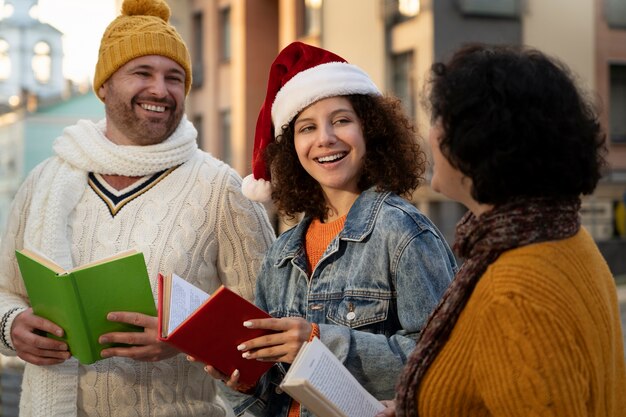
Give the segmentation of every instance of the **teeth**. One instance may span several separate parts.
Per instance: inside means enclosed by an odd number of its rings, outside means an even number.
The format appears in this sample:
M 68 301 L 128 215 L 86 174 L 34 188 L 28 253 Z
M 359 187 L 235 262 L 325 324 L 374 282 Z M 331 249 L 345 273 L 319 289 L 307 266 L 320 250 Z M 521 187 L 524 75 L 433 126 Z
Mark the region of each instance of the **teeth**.
M 161 113 L 165 111 L 165 107 L 161 106 L 150 105 L 146 104 L 141 104 L 141 107 L 146 110 L 157 112 Z
M 332 162 L 336 160 L 340 159 L 344 157 L 346 153 L 343 152 L 341 153 L 318 158 L 318 162 L 322 162 L 323 163 L 328 162 Z

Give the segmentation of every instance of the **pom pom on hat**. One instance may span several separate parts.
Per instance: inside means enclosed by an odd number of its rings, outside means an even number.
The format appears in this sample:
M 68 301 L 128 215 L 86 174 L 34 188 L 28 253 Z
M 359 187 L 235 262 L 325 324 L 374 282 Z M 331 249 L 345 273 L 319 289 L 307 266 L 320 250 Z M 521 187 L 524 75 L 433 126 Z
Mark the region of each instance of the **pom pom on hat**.
M 185 42 L 173 26 L 168 23 L 172 11 L 164 0 L 124 0 L 121 9 L 121 14 L 108 25 L 102 37 L 93 83 L 93 88 L 97 96 L 99 89 L 106 80 L 123 65 L 135 58 L 148 55 L 161 55 L 173 60 L 183 67 L 186 75 L 185 80 L 185 88 L 187 94 L 191 87 L 191 60 Z
M 122 4 L 121 13 L 122 15 L 131 16 L 138 16 L 142 15 L 155 16 L 160 18 L 166 22 L 168 22 L 171 15 L 171 11 L 168 5 L 164 1 L 146 0 L 135 0 L 133 1 L 126 1 Z
M 262 106 L 257 120 L 254 143 L 252 166 L 252 178 L 246 178 L 242 187 L 243 194 L 251 200 L 268 202 L 271 197 L 270 173 L 265 164 L 264 152 L 268 144 L 274 141 L 283 131 L 283 127 L 289 124 L 297 114 L 313 103 L 325 98 L 354 94 L 381 95 L 379 90 L 367 74 L 355 65 L 350 64 L 343 58 L 329 51 L 299 42 L 293 42 L 282 50 L 275 59 L 270 69 L 266 98 Z
M 251 200 L 265 203 L 271 201 L 271 183 L 262 178 L 257 179 L 256 180 L 252 174 L 250 174 L 243 179 L 242 184 L 242 192 L 245 196 Z

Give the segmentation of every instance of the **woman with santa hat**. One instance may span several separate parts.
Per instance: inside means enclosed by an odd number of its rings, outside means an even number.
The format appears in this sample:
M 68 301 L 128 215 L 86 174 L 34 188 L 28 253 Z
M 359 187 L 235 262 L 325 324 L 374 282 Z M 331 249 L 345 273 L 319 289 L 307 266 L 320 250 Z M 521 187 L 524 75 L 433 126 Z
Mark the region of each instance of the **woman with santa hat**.
M 254 387 L 243 387 L 238 384 L 239 371 L 223 376 L 209 365 L 206 369 L 210 374 L 225 381 L 228 386 L 246 394 L 233 403 L 236 414 L 246 410 L 264 416 L 312 416 L 277 387 L 303 343 L 317 336 L 327 346 L 369 392 L 379 399 L 393 398 L 396 380 L 413 348 L 428 315 L 435 307 L 457 269 L 454 256 L 437 228 L 408 199 L 419 184 L 425 167 L 425 156 L 419 146 L 414 128 L 402 110 L 399 100 L 384 96 L 364 71 L 331 52 L 296 41 L 281 51 L 271 66 L 267 94 L 257 121 L 252 175 L 244 180 L 243 191 L 250 198 L 261 202 L 272 199 L 278 211 L 289 218 L 303 215 L 298 225 L 280 235 L 267 254 L 257 280 L 256 304 L 274 318 L 246 321 L 246 327 L 275 330 L 274 334 L 247 341 L 238 346 L 244 358 L 276 362 Z

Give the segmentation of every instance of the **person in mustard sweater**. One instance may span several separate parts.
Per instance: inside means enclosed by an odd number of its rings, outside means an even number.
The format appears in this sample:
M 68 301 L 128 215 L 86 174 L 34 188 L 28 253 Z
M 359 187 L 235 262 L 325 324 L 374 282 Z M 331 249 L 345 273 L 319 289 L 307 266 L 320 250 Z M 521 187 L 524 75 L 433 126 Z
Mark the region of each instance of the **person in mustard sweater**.
M 274 318 L 246 322 L 250 327 L 273 329 L 279 333 L 244 342 L 239 347 L 243 356 L 251 360 L 268 360 L 276 363 L 254 387 L 239 387 L 237 373 L 227 376 L 208 366 L 211 375 L 226 381 L 229 387 L 247 391 L 247 397 L 227 391 L 237 414 L 246 410 L 258 416 L 279 417 L 313 415 L 276 387 L 304 342 L 317 335 L 369 392 L 380 400 L 393 396 L 396 380 L 413 348 L 426 319 L 439 300 L 456 271 L 456 262 L 446 242 L 434 225 L 406 199 L 418 185 L 425 168 L 425 155 L 419 147 L 416 134 L 397 99 L 383 96 L 366 73 L 332 52 L 296 41 L 281 50 L 270 69 L 267 97 L 257 122 L 252 178 L 244 179 L 244 194 L 255 199 L 272 198 L 280 212 L 288 216 L 305 213 L 299 224 L 279 236 L 266 255 L 258 277 L 255 303 Z
M 470 209 L 458 224 L 454 248 L 465 261 L 428 322 L 398 382 L 395 409 L 396 416 L 514 417 L 531 416 L 589 417 L 626 417 L 626 378 L 624 350 L 614 278 L 590 234 L 580 224 L 580 196 L 593 192 L 601 175 L 605 139 L 594 110 L 576 86 L 568 69 L 559 61 L 533 49 L 508 46 L 469 45 L 456 52 L 449 62 L 432 66 L 429 95 L 433 123 L 429 136 L 434 164 L 431 187 Z M 380 415 L 394 416 L 394 403 Z

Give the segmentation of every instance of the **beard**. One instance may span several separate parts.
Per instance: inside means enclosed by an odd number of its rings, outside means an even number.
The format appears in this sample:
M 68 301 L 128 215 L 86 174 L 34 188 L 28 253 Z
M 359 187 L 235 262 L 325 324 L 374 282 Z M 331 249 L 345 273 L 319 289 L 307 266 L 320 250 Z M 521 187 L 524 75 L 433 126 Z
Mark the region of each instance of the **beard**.
M 184 106 L 177 106 L 176 102 L 170 98 L 158 99 L 150 98 L 149 102 L 165 106 L 167 117 L 163 117 L 162 113 L 155 113 L 154 117 L 144 114 L 138 114 L 138 110 L 145 114 L 150 112 L 139 109 L 138 101 L 141 101 L 141 97 L 137 96 L 133 97 L 130 102 L 122 100 L 115 94 L 108 95 L 105 103 L 107 122 L 116 126 L 117 130 L 121 132 L 135 145 L 144 146 L 157 144 L 166 140 L 174 131 L 178 126 L 182 118 L 184 111 Z

